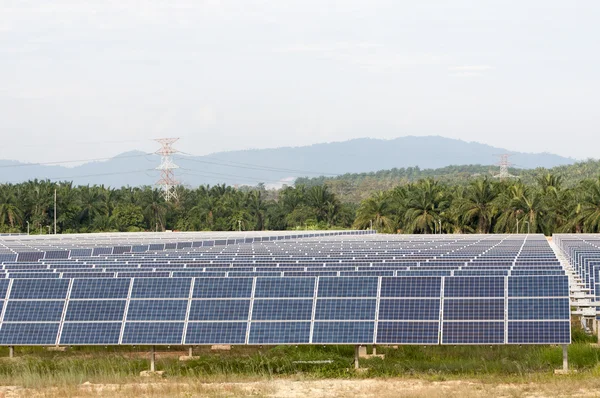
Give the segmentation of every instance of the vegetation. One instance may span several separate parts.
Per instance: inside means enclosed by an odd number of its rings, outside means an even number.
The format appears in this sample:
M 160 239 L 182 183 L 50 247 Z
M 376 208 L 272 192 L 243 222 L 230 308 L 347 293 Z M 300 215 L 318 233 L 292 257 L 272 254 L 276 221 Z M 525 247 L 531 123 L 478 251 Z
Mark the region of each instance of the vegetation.
M 266 190 L 264 186 L 236 188 L 224 185 L 202 186 L 196 189 L 177 187 L 178 200 L 166 204 L 159 190 L 147 187 L 113 189 L 102 186 L 74 186 L 70 183 L 52 183 L 48 181 L 31 181 L 20 184 L 0 185 L 0 232 L 26 232 L 29 223 L 30 233 L 50 233 L 54 215 L 53 194 L 57 190 L 57 220 L 59 233 L 114 231 L 211 230 L 270 230 L 352 228 L 364 229 L 372 227 L 382 232 L 395 233 L 503 233 L 525 232 L 551 234 L 556 232 L 587 233 L 600 232 L 600 166 L 595 178 L 564 179 L 565 170 L 586 177 L 593 174 L 595 162 L 591 162 L 559 168 L 557 173 L 525 174 L 532 178 L 500 180 L 481 176 L 462 182 L 429 177 L 412 182 L 396 184 L 391 189 L 363 192 L 364 199 L 357 203 L 343 201 L 344 193 L 335 193 L 341 188 L 328 181 L 321 185 L 298 185 L 277 190 Z
M 118 231 L 161 231 L 166 229 L 187 230 L 264 230 L 350 228 L 354 220 L 356 205 L 342 204 L 326 186 L 304 187 L 287 187 L 276 192 L 265 190 L 263 186 L 251 189 L 237 189 L 226 185 L 202 186 L 197 189 L 178 187 L 178 201 L 166 204 L 159 190 L 148 187 L 114 189 L 102 186 L 74 186 L 70 182 L 57 183 L 36 180 L 20 184 L 0 185 L 0 232 L 26 232 L 28 223 L 32 234 L 49 233 L 53 224 L 54 213 L 53 190 L 57 189 L 57 228 L 59 233 Z
M 452 185 L 440 182 L 430 178 L 376 193 L 363 201 L 358 209 L 354 228 L 367 228 L 372 219 L 376 229 L 383 232 L 416 233 L 430 233 L 434 232 L 451 233 L 505 233 L 524 232 L 552 234 L 557 232 L 572 233 L 586 232 L 593 233 L 600 231 L 600 178 L 593 180 L 583 180 L 574 187 L 565 188 L 561 177 L 546 173 L 531 184 L 526 184 L 519 180 L 509 180 L 501 181 L 488 178 L 478 178 L 465 185 Z
M 452 166 L 436 169 L 422 169 L 418 167 L 398 168 L 367 173 L 346 174 L 334 177 L 298 178 L 295 184 L 310 187 L 317 185 L 326 185 L 344 202 L 358 203 L 368 197 L 372 192 L 389 190 L 399 185 L 404 185 L 428 178 L 433 178 L 438 181 L 450 185 L 460 185 L 465 186 L 476 179 L 487 177 L 491 178 L 497 171 L 497 167 L 477 165 L 464 165 L 460 166 Z M 542 168 L 532 169 L 524 169 L 510 168 L 510 173 L 515 176 L 526 185 L 533 185 L 540 178 L 547 174 L 553 175 L 562 179 L 565 188 L 575 188 L 582 180 L 599 178 L 600 172 L 600 160 L 589 160 L 569 165 L 556 167 L 549 169 Z
M 350 346 L 279 346 L 275 347 L 234 347 L 231 352 L 213 353 L 207 347 L 194 349 L 197 359 L 185 362 L 178 361 L 178 355 L 184 355 L 185 349 L 177 347 L 165 347 L 157 352 L 157 369 L 164 371 L 167 378 L 181 378 L 189 381 L 200 380 L 226 380 L 298 376 L 305 378 L 336 378 L 411 377 L 445 379 L 460 378 L 480 378 L 501 377 L 506 380 L 514 379 L 529 380 L 552 374 L 554 370 L 562 367 L 562 351 L 558 346 L 401 346 L 396 349 L 389 347 L 378 347 L 378 354 L 385 354 L 385 358 L 361 359 L 361 366 L 369 370 L 363 373 L 353 372 L 354 347 Z M 16 352 L 16 359 L 0 359 L 0 385 L 14 384 L 29 387 L 83 383 L 87 381 L 94 383 L 120 383 L 135 380 L 141 371 L 149 369 L 148 350 L 144 347 L 75 347 L 66 352 L 48 352 L 40 348 L 19 347 Z M 575 342 L 569 346 L 570 367 L 579 371 L 578 377 L 597 377 L 600 349 L 587 343 Z

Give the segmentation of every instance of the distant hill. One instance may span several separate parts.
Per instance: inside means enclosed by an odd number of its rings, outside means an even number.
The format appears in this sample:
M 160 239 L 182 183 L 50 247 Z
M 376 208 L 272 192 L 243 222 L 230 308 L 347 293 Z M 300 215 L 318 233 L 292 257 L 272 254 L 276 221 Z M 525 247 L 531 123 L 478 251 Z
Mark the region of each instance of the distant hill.
M 389 140 L 363 138 L 342 142 L 317 144 L 309 146 L 224 152 L 198 157 L 177 154 L 174 160 L 181 168 L 177 173 L 178 179 L 185 184 L 193 187 L 203 184 L 255 185 L 262 181 L 268 186 L 276 186 L 286 183 L 290 184 L 298 177 L 334 176 L 350 173 L 366 173 L 390 169 L 416 167 L 423 169 L 435 169 L 455 165 L 475 164 L 489 167 L 498 161 L 497 154 L 512 153 L 511 161 L 517 168 L 530 169 L 538 167 L 549 168 L 576 163 L 574 159 L 547 153 L 527 153 L 513 152 L 483 144 L 435 136 L 419 137 L 408 136 Z M 99 184 L 116 187 L 125 186 L 152 185 L 158 178 L 158 172 L 153 169 L 161 162 L 159 156 L 135 151 L 125 153 L 106 161 L 88 163 L 74 167 L 39 165 L 30 165 L 13 161 L 0 161 L 0 182 L 18 182 L 34 179 L 70 180 L 78 185 Z M 186 152 L 194 152 L 193 148 L 185 148 Z

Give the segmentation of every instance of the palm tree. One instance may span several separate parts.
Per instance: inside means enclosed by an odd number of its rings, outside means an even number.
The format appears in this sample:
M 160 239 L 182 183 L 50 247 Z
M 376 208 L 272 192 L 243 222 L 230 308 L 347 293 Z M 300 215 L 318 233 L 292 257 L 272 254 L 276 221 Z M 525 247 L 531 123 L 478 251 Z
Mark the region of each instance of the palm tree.
M 430 233 L 435 229 L 435 225 L 441 218 L 441 213 L 445 210 L 448 205 L 442 185 L 430 178 L 418 182 L 409 186 L 408 201 L 407 199 L 405 218 L 407 223 L 408 231 L 413 233 L 415 232 Z
M 12 230 L 16 224 L 21 224 L 23 220 L 23 210 L 19 207 L 17 198 L 12 185 L 0 186 L 0 225 L 9 225 Z
M 487 178 L 472 181 L 466 190 L 462 199 L 458 201 L 458 211 L 463 221 L 469 223 L 476 221 L 476 232 L 480 234 L 489 233 L 493 218 L 496 212 L 494 201 L 497 195 L 493 186 Z
M 92 219 L 96 216 L 101 213 L 103 207 L 103 203 L 102 196 L 100 190 L 97 186 L 90 187 L 89 185 L 80 188 L 80 201 L 81 211 L 79 215 L 79 219 L 83 220 L 87 218 L 88 227 L 91 227 L 92 223 Z
M 595 182 L 589 182 L 584 184 L 584 192 L 582 198 L 580 213 L 580 218 L 583 222 L 584 232 L 589 233 L 600 232 L 600 177 Z
M 358 229 L 365 229 L 370 227 L 371 221 L 376 229 L 382 232 L 391 232 L 394 230 L 393 209 L 391 203 L 390 195 L 384 191 L 379 191 L 362 202 L 357 212 L 357 217 L 353 226 Z
M 267 209 L 265 202 L 263 199 L 262 192 L 259 190 L 252 190 L 248 195 L 248 208 L 250 213 L 255 220 L 255 229 L 260 231 L 264 230 L 265 217 L 265 213 Z

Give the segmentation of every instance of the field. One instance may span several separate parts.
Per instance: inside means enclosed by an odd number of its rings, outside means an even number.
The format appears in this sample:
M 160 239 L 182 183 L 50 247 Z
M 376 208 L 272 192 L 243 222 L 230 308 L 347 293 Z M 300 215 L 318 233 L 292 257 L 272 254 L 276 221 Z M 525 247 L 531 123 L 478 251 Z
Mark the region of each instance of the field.
M 353 346 L 309 347 L 233 347 L 231 351 L 211 351 L 207 348 L 194 347 L 195 361 L 181 362 L 178 357 L 187 353 L 185 347 L 165 347 L 157 352 L 157 370 L 165 371 L 163 377 L 140 378 L 140 372 L 149 369 L 148 347 L 74 347 L 64 352 L 53 352 L 40 348 L 17 347 L 14 359 L 7 358 L 7 348 L 0 350 L 0 397 L 84 397 L 107 396 L 144 397 L 210 397 L 233 396 L 284 397 L 334 397 L 357 396 L 388 397 L 465 397 L 489 396 L 518 397 L 547 397 L 554 396 L 577 397 L 600 396 L 600 350 L 592 338 L 574 328 L 574 342 L 569 349 L 570 368 L 577 371 L 568 375 L 554 375 L 554 370 L 562 366 L 561 348 L 554 346 L 430 346 L 378 347 L 378 353 L 385 353 L 385 359 L 361 359 L 361 371 L 353 370 Z M 326 360 L 332 362 L 324 364 L 297 363 Z

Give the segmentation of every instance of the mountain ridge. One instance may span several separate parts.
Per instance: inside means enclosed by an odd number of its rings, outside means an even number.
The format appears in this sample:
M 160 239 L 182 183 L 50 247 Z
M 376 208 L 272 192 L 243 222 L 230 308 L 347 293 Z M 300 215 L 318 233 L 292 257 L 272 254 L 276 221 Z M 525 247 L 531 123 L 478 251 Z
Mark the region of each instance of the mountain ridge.
M 486 144 L 436 136 L 407 136 L 391 139 L 360 138 L 344 141 L 321 143 L 304 146 L 257 149 L 217 152 L 202 156 L 176 154 L 173 161 L 181 167 L 175 174 L 181 182 L 192 187 L 203 184 L 255 185 L 260 182 L 273 186 L 289 183 L 296 178 L 371 172 L 390 169 L 417 166 L 422 169 L 435 169 L 453 165 L 477 164 L 491 166 L 499 160 L 494 155 L 508 152 L 515 167 L 526 169 L 540 167 L 549 168 L 576 163 L 575 159 L 548 153 L 522 153 L 495 147 Z M 134 150 L 124 152 L 108 160 L 96 161 L 68 167 L 57 165 L 31 164 L 8 160 L 0 160 L 0 183 L 15 183 L 33 179 L 72 180 L 75 185 L 97 184 L 115 187 L 126 186 L 153 185 L 159 178 L 159 172 L 155 169 L 160 162 L 160 156 Z

